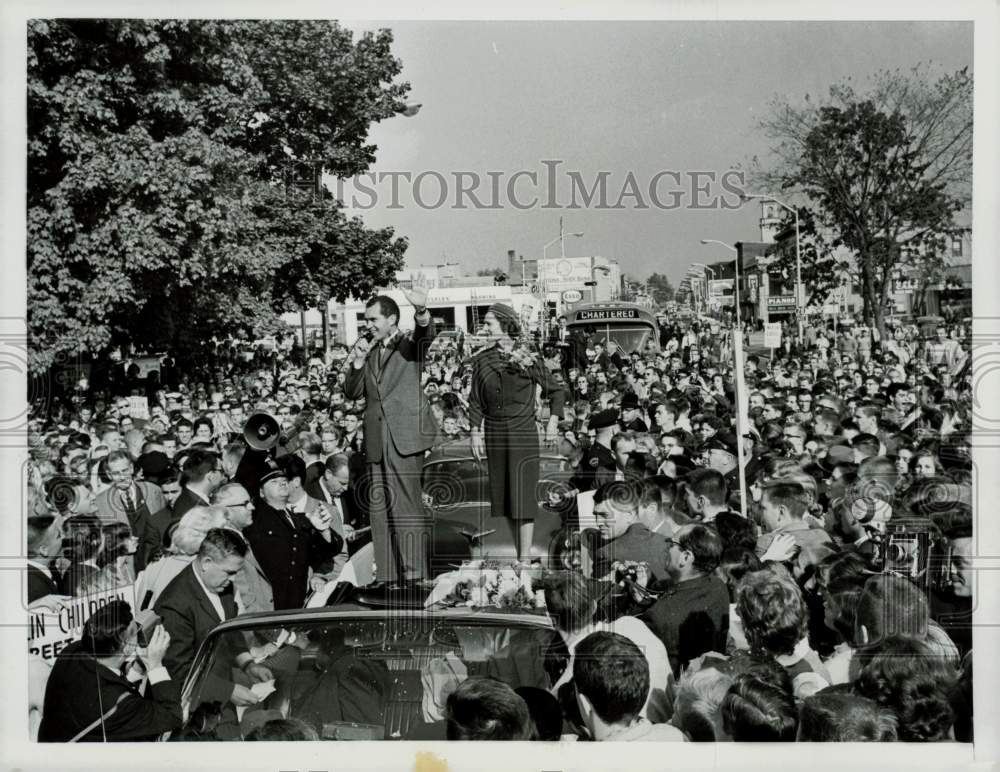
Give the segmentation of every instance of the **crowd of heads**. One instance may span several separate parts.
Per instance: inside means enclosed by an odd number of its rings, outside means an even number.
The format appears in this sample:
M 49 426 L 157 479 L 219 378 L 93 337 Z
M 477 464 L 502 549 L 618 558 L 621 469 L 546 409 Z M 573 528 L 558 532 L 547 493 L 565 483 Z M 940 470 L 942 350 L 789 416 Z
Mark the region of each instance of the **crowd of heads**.
M 660 314 L 658 331 L 635 351 L 626 351 L 594 331 L 576 346 L 559 346 L 559 323 L 532 335 L 511 325 L 502 330 L 536 346 L 565 389 L 565 411 L 549 447 L 578 467 L 596 442 L 608 446 L 618 480 L 595 491 L 604 542 L 620 538 L 634 526 L 670 521 L 671 536 L 664 543 L 667 586 L 710 575 L 725 583 L 740 644 L 727 652 L 689 651 L 678 677 L 673 724 L 693 739 L 776 740 L 937 740 L 965 732 L 970 701 L 961 702 L 971 676 L 971 634 L 946 614 L 965 614 L 971 604 L 971 378 L 963 333 L 946 327 L 927 336 L 914 327 L 891 328 L 881 337 L 810 323 L 804 344 L 746 357 L 742 372 L 735 373 L 728 329 L 701 320 L 682 323 Z M 246 507 L 247 491 L 230 482 L 245 449 L 243 425 L 257 411 L 273 414 L 294 451 L 287 479 L 302 478 L 294 464 L 323 461 L 330 486 L 349 484 L 352 458 L 363 446 L 363 403 L 344 394 L 346 346 L 337 345 L 327 361 L 282 359 L 261 350 L 249 358 L 223 346 L 211 367 L 140 379 L 133 368 L 108 387 L 70 393 L 31 416 L 27 526 L 28 556 L 55 564 L 81 594 L 128 581 L 129 534 L 96 518 L 98 495 L 140 479 L 157 485 L 168 503 L 186 486 L 197 487 L 215 504 L 188 514 L 173 537 L 173 551 L 204 557 L 224 582 L 226 557 L 234 553 L 222 527 Z M 635 643 L 611 632 L 594 632 L 577 645 L 572 666 L 577 717 L 592 729 L 632 723 L 651 686 Z M 526 739 L 552 735 L 552 703 L 487 679 L 469 679 L 448 700 L 449 739 Z M 421 385 L 447 442 L 466 436 L 475 335 L 439 335 L 427 358 Z M 600 604 L 584 591 L 550 588 L 546 599 L 556 627 L 571 634 L 591 625 Z M 782 663 L 809 649 L 820 663 L 809 673 L 791 673 Z M 579 553 L 587 544 L 578 534 L 566 539 L 569 569 L 582 570 Z M 788 555 L 767 556 L 768 545 L 783 533 L 796 540 Z M 745 383 L 746 421 L 738 420 L 737 380 Z M 818 665 L 843 661 L 843 676 L 833 676 Z M 610 409 L 617 413 L 612 425 L 592 420 Z M 843 341 L 868 336 L 866 348 Z

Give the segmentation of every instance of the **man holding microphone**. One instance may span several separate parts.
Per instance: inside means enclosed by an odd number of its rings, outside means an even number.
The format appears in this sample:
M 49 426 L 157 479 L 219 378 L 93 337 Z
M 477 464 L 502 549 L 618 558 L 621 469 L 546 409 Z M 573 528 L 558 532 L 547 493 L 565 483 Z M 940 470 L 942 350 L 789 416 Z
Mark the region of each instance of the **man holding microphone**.
M 415 311 L 415 330 L 405 333 L 399 329 L 400 311 L 397 303 L 389 296 L 374 296 L 365 308 L 365 332 L 356 343 L 349 356 L 344 391 L 349 400 L 365 399 L 364 431 L 367 471 L 360 495 L 361 503 L 369 509 L 376 568 L 376 580 L 412 583 L 431 578 L 429 557 L 432 526 L 423 509 L 421 477 L 424 454 L 439 439 L 439 429 L 423 393 L 420 381 L 424 358 L 436 332 L 427 308 L 427 290 L 418 288 L 402 292 Z

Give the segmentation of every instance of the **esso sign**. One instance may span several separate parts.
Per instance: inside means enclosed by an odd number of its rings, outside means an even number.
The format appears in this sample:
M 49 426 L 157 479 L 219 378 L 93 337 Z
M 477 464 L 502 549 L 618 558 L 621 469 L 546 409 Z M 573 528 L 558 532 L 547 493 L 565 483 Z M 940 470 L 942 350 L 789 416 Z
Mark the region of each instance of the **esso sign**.
M 562 299 L 564 303 L 571 304 L 579 302 L 583 296 L 579 290 L 567 290 L 562 293 Z

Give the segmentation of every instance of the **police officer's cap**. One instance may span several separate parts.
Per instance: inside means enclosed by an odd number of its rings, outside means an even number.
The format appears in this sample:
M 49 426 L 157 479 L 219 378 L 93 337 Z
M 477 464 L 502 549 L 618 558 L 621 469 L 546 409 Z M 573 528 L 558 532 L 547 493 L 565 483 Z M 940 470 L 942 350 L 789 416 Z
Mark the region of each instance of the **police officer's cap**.
M 613 409 L 607 409 L 594 414 L 590 419 L 588 423 L 588 429 L 599 429 L 609 427 L 618 423 L 618 411 Z

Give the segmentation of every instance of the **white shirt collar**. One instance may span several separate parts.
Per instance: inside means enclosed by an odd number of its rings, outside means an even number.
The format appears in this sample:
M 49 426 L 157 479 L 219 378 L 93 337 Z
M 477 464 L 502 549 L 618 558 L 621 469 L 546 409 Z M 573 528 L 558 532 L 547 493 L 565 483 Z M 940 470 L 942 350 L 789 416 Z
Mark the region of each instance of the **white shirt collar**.
M 775 655 L 775 660 L 784 667 L 788 667 L 802 660 L 811 650 L 807 636 L 797 643 L 791 655 L 781 654 Z
M 50 568 L 34 559 L 29 558 L 27 561 L 28 565 L 33 567 L 40 571 L 44 574 L 50 579 L 54 579 Z
M 204 583 L 196 566 L 192 562 L 192 570 L 198 583 L 207 596 L 222 621 L 225 621 L 225 612 L 219 596 L 217 593 L 210 591 Z
M 189 491 L 196 496 L 196 497 L 207 505 L 210 504 L 209 500 L 200 493 L 193 489 L 188 486 L 185 486 L 185 489 Z

